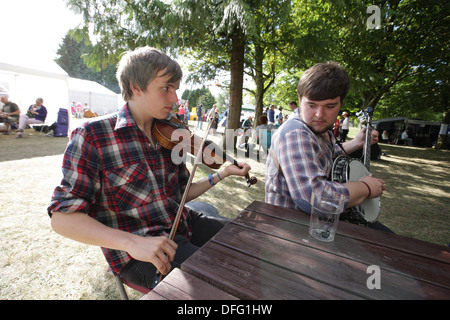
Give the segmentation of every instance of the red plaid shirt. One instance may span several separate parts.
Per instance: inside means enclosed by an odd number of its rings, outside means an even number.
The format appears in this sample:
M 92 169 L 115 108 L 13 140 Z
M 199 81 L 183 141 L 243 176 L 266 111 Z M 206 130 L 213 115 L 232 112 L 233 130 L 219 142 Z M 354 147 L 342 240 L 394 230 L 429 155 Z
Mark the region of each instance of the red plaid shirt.
M 171 161 L 171 151 L 160 146 L 152 147 L 148 138 L 137 126 L 126 104 L 122 109 L 115 114 L 91 121 L 73 131 L 70 142 L 66 150 L 62 167 L 63 178 L 60 186 L 56 187 L 48 211 L 50 215 L 54 212 L 84 212 L 105 225 L 142 236 L 168 235 L 175 217 L 189 177 L 189 172 L 184 163 L 177 165 Z M 102 248 L 104 254 L 113 271 L 118 273 L 131 258 L 126 252 Z M 178 231 L 189 238 L 191 234 L 191 226 L 188 220 L 188 210 L 185 207 Z

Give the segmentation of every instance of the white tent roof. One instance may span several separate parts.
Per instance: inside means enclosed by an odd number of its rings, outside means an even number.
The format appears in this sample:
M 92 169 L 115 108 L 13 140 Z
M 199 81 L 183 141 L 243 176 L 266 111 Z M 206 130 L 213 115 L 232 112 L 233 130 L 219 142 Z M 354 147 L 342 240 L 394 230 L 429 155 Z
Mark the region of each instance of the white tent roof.
M 103 86 L 96 82 L 95 81 L 85 80 L 69 77 L 68 80 L 69 86 L 69 90 L 76 90 L 80 91 L 91 92 L 107 94 L 117 95 L 116 93 Z
M 64 79 L 68 77 L 68 74 L 54 61 L 50 59 L 45 59 L 33 56 L 32 50 L 28 53 L 16 53 L 12 54 L 6 50 L 0 53 L 0 70 L 15 72 L 47 77 L 58 78 L 62 78 Z
M 118 99 L 119 95 L 105 87 L 94 81 L 79 79 L 70 77 L 68 78 L 69 96 L 69 102 L 75 101 L 83 104 L 87 103 L 91 111 L 103 115 L 117 111 L 118 107 Z

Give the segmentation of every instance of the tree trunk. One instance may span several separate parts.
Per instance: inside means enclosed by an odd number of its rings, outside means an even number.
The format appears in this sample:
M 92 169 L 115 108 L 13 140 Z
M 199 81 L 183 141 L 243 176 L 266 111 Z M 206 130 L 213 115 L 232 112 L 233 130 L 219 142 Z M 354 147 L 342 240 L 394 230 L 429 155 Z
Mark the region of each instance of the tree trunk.
M 224 149 L 228 149 L 227 147 L 235 146 L 236 138 L 234 131 L 240 127 L 240 118 L 242 107 L 243 79 L 244 65 L 245 37 L 240 27 L 236 25 L 232 38 L 232 48 L 230 66 L 231 81 L 230 82 L 230 104 L 226 128 L 231 130 L 226 130 Z
M 261 124 L 258 121 L 259 117 L 262 115 L 263 111 L 264 83 L 265 81 L 262 69 L 263 71 L 263 61 L 264 55 L 263 53 L 264 49 L 259 46 L 255 46 L 255 82 L 256 86 L 255 99 L 255 105 L 256 103 L 255 112 L 254 127 Z

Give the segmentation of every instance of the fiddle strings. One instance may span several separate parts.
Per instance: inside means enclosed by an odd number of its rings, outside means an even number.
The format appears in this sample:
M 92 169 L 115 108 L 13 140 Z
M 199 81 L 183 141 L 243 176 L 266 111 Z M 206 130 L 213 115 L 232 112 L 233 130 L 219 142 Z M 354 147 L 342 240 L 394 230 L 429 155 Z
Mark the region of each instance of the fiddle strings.
M 181 213 L 183 210 L 186 199 L 196 170 L 198 166 L 201 162 L 201 157 L 203 150 L 204 145 L 207 139 L 208 134 L 214 119 L 212 118 L 208 124 L 208 125 L 205 137 L 203 138 L 201 146 L 198 151 L 196 156 L 192 170 L 185 190 L 178 210 L 176 218 L 172 227 L 171 232 L 169 237 L 172 241 L 173 240 L 181 217 Z
M 170 241 L 174 239 L 181 217 L 189 190 L 192 183 L 195 172 L 198 166 L 201 162 L 201 157 L 203 150 L 204 145 L 206 141 L 212 124 L 215 118 L 211 118 L 208 124 L 205 137 L 203 139 L 200 147 L 197 153 L 191 173 L 180 203 L 177 214 L 172 227 L 169 237 Z M 161 282 L 164 276 L 160 274 L 159 282 Z

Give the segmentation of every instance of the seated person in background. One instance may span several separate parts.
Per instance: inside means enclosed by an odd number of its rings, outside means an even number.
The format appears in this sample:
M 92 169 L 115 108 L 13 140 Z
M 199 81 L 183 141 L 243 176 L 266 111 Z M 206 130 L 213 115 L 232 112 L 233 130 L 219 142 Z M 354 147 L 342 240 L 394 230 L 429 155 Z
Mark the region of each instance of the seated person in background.
M 0 99 L 3 104 L 2 112 L 0 112 L 0 123 L 4 123 L 6 128 L 5 135 L 8 135 L 10 130 L 11 124 L 12 122 L 16 122 L 19 120 L 20 112 L 21 112 L 18 106 L 14 103 L 10 101 L 7 95 L 8 94 L 2 94 Z
M 43 98 L 36 98 L 36 104 L 30 106 L 26 115 L 20 115 L 19 122 L 19 128 L 17 133 L 16 138 L 21 138 L 25 129 L 28 124 L 44 124 L 47 114 L 47 110 L 45 106 L 43 106 Z
M 250 149 L 254 148 L 255 144 L 249 144 L 249 139 L 252 135 L 253 118 L 254 117 L 250 116 L 245 120 L 243 121 L 241 127 L 243 128 L 244 132 L 242 136 L 238 139 L 238 143 L 239 147 L 244 148 L 246 151 L 245 156 L 249 156 Z
M 409 133 L 407 129 L 402 133 L 401 138 L 401 139 L 405 141 L 406 145 L 411 146 L 413 146 L 413 139 L 409 137 Z
M 83 243 L 100 246 L 113 272 L 126 281 L 145 288 L 153 288 L 157 269 L 162 274 L 167 274 L 173 266 L 177 267 L 224 226 L 227 220 L 204 215 L 185 206 L 182 210 L 182 216 L 174 240 L 168 238 L 189 179 L 190 174 L 185 163 L 175 164 L 172 159 L 172 151 L 164 148 L 158 143 L 151 130 L 155 119 L 166 119 L 172 111 L 173 104 L 178 101 L 177 92 L 183 74 L 178 63 L 154 48 L 144 47 L 124 54 L 119 64 L 117 75 L 123 98 L 127 103 L 116 113 L 89 121 L 73 131 L 70 141 L 65 152 L 63 166 L 63 179 L 60 186 L 56 187 L 48 211 L 53 229 L 61 235 Z M 239 166 L 231 165 L 193 183 L 188 191 L 186 202 L 193 200 L 230 175 L 244 176 L 250 169 L 248 164 L 240 162 Z
M 269 140 L 266 144 L 262 144 L 264 131 L 267 133 L 269 131 L 271 132 L 272 129 L 274 129 L 274 126 L 268 124 L 268 119 L 266 115 L 263 115 L 258 118 L 260 125 L 255 128 L 254 139 L 255 142 L 262 145 L 263 150 L 267 153 L 268 145 L 270 145 L 270 141 Z
M 254 117 L 250 116 L 242 123 L 242 128 L 244 128 L 246 130 L 251 129 L 253 125 L 253 118 Z
M 384 130 L 382 134 L 382 142 L 387 143 L 389 142 L 389 134 L 387 130 Z
M 266 164 L 265 201 L 275 205 L 301 210 L 307 213 L 311 213 L 311 195 L 324 196 L 337 199 L 342 198 L 344 202 L 344 209 L 358 205 L 369 198 L 375 198 L 380 196 L 386 188 L 385 181 L 371 176 L 362 177 L 359 181 L 351 181 L 344 183 L 329 181 L 334 159 L 344 152 L 338 145 L 331 129 L 340 111 L 344 99 L 348 92 L 350 83 L 347 73 L 338 64 L 331 62 L 316 65 L 304 72 L 298 84 L 297 90 L 299 101 L 299 106 L 288 119 L 274 134 L 272 138 L 272 144 Z M 363 147 L 365 134 L 365 129 L 361 129 L 353 139 L 344 143 L 343 148 L 349 154 Z M 379 221 L 368 226 L 389 231 Z M 378 131 L 372 130 L 372 144 L 378 142 Z

